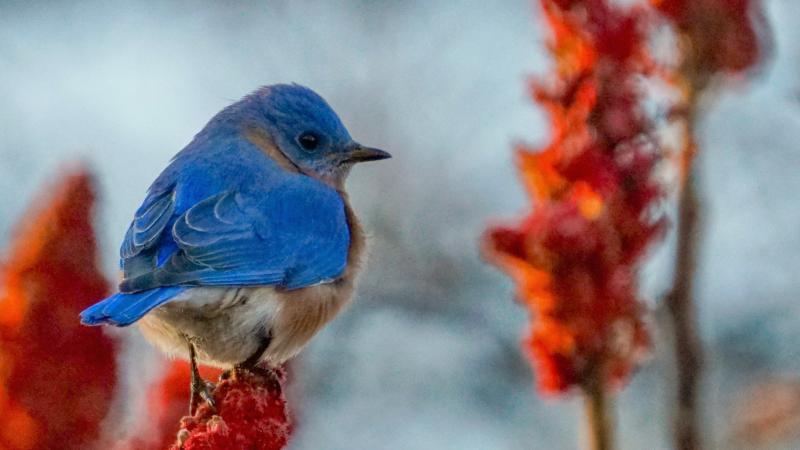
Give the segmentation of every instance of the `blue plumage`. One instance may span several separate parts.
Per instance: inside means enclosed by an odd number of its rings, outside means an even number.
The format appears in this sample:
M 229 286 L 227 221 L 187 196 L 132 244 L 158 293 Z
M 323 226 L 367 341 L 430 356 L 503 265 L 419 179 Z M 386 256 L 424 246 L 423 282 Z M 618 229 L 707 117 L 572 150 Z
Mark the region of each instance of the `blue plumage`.
M 338 117 L 322 98 L 309 89 L 295 85 L 277 85 L 261 89 L 223 110 L 175 157 L 150 188 L 142 205 L 137 211 L 120 248 L 123 276 L 118 293 L 85 310 L 81 315 L 83 323 L 127 326 L 192 286 L 274 286 L 283 290 L 292 290 L 335 280 L 346 268 L 350 236 L 344 202 L 340 192 L 351 163 L 389 157 L 385 152 L 361 146 L 353 141 Z
M 81 313 L 82 322 L 92 325 L 105 323 L 117 326 L 126 326 L 132 324 L 148 312 L 173 298 L 185 289 L 181 287 L 168 287 L 149 290 L 137 293 L 117 293 L 88 308 Z

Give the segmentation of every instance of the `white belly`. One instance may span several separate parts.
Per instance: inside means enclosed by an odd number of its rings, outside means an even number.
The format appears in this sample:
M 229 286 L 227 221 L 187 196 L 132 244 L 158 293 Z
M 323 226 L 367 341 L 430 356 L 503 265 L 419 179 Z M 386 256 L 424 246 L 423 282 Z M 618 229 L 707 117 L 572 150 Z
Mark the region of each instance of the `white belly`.
M 260 359 L 274 365 L 280 364 L 298 353 L 317 331 L 333 318 L 350 299 L 353 289 L 352 283 L 331 283 L 285 292 L 269 287 L 230 288 L 226 287 L 201 287 L 189 289 L 170 302 L 147 314 L 138 324 L 146 338 L 168 354 L 188 358 L 187 336 L 194 342 L 199 360 L 203 363 L 225 368 L 244 361 L 253 356 L 266 339 L 270 339 L 269 345 Z

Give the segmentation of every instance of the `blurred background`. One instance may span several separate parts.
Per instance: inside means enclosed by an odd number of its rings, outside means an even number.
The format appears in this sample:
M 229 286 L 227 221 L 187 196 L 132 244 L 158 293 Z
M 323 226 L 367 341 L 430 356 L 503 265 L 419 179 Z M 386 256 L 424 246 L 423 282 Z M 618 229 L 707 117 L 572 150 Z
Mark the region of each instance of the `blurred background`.
M 84 161 L 97 175 L 101 197 L 96 220 L 107 277 L 116 279 L 118 244 L 149 183 L 215 112 L 261 85 L 294 81 L 316 89 L 336 109 L 356 140 L 391 151 L 394 160 L 356 168 L 348 181 L 353 203 L 371 235 L 371 256 L 356 302 L 315 338 L 294 367 L 290 401 L 298 416 L 292 449 L 570 449 L 581 439 L 583 416 L 579 397 L 543 398 L 535 392 L 533 374 L 518 345 L 528 321 L 525 310 L 514 303 L 511 281 L 479 259 L 478 237 L 489 222 L 518 216 L 528 206 L 511 160 L 514 142 L 545 143 L 549 137 L 543 115 L 526 95 L 526 79 L 548 68 L 538 7 L 529 0 L 424 2 L 353 1 L 197 2 L 134 2 L 3 2 L 0 7 L 0 230 L 4 252 L 13 227 L 37 191 L 67 164 Z M 780 439 L 755 443 L 742 439 L 748 432 L 741 418 L 760 406 L 749 399 L 773 395 L 800 421 L 800 327 L 799 278 L 800 170 L 800 3 L 792 0 L 765 1 L 766 16 L 774 33 L 772 59 L 754 79 L 722 94 L 709 109 L 701 130 L 704 230 L 696 291 L 707 361 L 702 404 L 709 448 L 798 448 L 800 434 L 782 433 Z M 671 356 L 659 334 L 659 297 L 667 288 L 673 241 L 667 238 L 645 270 L 643 288 L 653 310 L 655 345 L 651 356 L 616 401 L 620 449 L 670 448 Z M 161 359 L 133 328 L 111 331 L 125 340 L 126 397 L 119 400 L 119 416 L 133 418 L 144 401 L 139 393 L 158 375 Z

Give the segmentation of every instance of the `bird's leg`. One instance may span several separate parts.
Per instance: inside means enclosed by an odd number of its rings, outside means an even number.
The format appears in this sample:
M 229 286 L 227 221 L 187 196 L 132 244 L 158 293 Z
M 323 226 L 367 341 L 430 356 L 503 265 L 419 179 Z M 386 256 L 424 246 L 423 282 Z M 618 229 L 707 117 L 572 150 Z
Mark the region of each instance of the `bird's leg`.
M 272 336 L 271 331 L 262 334 L 259 345 L 255 352 L 244 361 L 234 366 L 233 373 L 233 377 L 245 371 L 261 375 L 269 379 L 279 387 L 280 387 L 280 381 L 278 376 L 271 367 L 267 367 L 259 366 L 260 360 L 272 341 Z
M 191 373 L 189 414 L 193 416 L 196 411 L 201 399 L 213 408 L 216 407 L 215 402 L 209 388 L 208 384 L 201 377 L 197 366 L 196 355 L 196 350 L 194 344 L 190 338 L 186 338 L 189 346 Z

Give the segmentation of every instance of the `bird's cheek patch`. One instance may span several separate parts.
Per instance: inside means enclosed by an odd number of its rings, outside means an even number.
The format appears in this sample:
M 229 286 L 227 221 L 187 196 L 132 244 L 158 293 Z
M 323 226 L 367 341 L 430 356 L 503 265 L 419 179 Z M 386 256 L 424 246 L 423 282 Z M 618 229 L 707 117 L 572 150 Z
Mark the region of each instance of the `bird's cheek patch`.
M 247 140 L 258 148 L 269 158 L 274 161 L 283 169 L 290 172 L 296 173 L 300 172 L 299 168 L 280 151 L 271 136 L 261 129 L 252 127 L 245 130 L 244 134 Z

